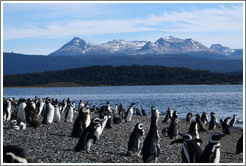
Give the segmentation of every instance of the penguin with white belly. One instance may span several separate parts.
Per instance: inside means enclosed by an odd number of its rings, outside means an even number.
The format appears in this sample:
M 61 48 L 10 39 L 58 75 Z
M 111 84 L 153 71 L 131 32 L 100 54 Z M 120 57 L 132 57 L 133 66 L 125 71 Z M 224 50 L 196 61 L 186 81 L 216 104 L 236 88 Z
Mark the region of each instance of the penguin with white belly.
M 18 102 L 18 106 L 17 117 L 18 124 L 20 122 L 25 122 L 25 110 L 24 110 L 26 106 L 26 100 L 24 98 L 20 98 Z
M 8 99 L 4 101 L 3 108 L 3 121 L 6 122 L 4 121 L 9 121 L 11 118 L 11 113 L 12 115 L 11 111 L 12 113 L 11 106 L 12 99 L 8 98 Z
M 87 153 L 91 153 L 90 152 L 91 145 L 96 143 L 96 142 L 99 138 L 102 133 L 103 130 L 107 122 L 108 118 L 109 117 L 105 116 L 104 119 L 96 118 L 92 119 L 92 120 L 90 124 L 85 130 L 80 137 L 80 138 L 76 146 L 75 147 L 75 151 L 78 152 L 82 150 L 86 150 Z
M 54 115 L 53 122 L 57 122 L 56 123 L 60 122 L 61 118 L 60 112 L 60 108 L 58 104 L 58 100 L 56 99 L 56 100 L 52 102 L 54 103 L 52 103 L 54 107 Z
M 65 122 L 69 122 L 72 123 L 74 114 L 74 109 L 73 104 L 69 103 L 67 107 L 67 111 L 65 115 Z
M 134 103 L 131 103 L 130 107 L 129 108 L 126 113 L 125 120 L 125 122 L 130 122 L 132 120 L 133 112 L 134 111 L 133 108 Z
M 209 141 L 208 145 L 206 146 L 200 158 L 199 162 L 202 163 L 219 163 L 220 159 L 220 142 L 219 142 L 221 138 L 225 136 L 224 134 L 216 133 L 212 133 L 210 138 Z
M 130 156 L 137 154 L 138 155 L 141 151 L 143 144 L 143 137 L 144 133 L 143 124 L 141 123 L 137 123 L 135 126 L 134 130 L 131 134 L 128 142 L 128 148 L 127 155 Z
M 170 144 L 178 143 L 182 143 L 183 144 L 182 149 L 182 162 L 185 163 L 195 163 L 199 162 L 199 160 L 202 154 L 202 150 L 198 144 L 197 143 L 197 142 L 202 143 L 202 140 L 200 139 L 193 139 L 191 135 L 189 134 L 180 134 L 182 137 L 182 139 L 178 139 L 171 142 Z
M 54 107 L 51 103 L 51 99 L 48 97 L 47 96 L 45 103 L 45 109 L 43 111 L 43 118 L 42 123 L 45 124 L 51 124 L 53 122 L 54 114 Z

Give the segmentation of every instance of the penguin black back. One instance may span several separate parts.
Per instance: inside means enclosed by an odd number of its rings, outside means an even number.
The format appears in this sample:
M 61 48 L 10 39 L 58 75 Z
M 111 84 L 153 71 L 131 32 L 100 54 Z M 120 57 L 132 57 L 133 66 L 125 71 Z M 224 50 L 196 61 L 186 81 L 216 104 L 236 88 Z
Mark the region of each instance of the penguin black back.
M 243 131 L 242 129 L 242 134 L 240 138 L 238 139 L 236 149 L 236 154 L 244 153 L 243 152 Z
M 209 123 L 209 127 L 208 130 L 214 130 L 216 127 L 217 126 L 216 117 L 215 117 L 213 112 L 210 113 L 211 119 Z

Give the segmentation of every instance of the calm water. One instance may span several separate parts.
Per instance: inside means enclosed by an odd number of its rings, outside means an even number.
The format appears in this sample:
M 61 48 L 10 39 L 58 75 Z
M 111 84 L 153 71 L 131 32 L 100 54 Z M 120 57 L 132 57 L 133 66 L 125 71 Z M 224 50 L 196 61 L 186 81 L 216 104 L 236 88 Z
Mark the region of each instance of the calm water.
M 127 109 L 131 102 L 135 102 L 138 109 L 142 104 L 148 113 L 150 111 L 150 107 L 154 106 L 159 109 L 159 111 L 164 113 L 168 107 L 171 107 L 179 112 L 179 117 L 184 119 L 188 112 L 199 113 L 206 111 L 209 113 L 213 111 L 218 119 L 237 114 L 237 117 L 240 123 L 236 125 L 242 127 L 243 113 L 243 85 L 176 85 L 172 86 L 136 86 L 92 87 L 75 87 L 53 88 L 3 88 L 3 97 L 14 97 L 18 100 L 20 97 L 29 98 L 34 98 L 35 95 L 43 98 L 50 97 L 57 99 L 60 101 L 66 98 L 70 98 L 71 101 L 75 101 L 77 106 L 80 99 L 87 101 L 99 107 L 101 103 L 110 102 L 113 107 L 116 104 L 122 103 L 125 109 Z

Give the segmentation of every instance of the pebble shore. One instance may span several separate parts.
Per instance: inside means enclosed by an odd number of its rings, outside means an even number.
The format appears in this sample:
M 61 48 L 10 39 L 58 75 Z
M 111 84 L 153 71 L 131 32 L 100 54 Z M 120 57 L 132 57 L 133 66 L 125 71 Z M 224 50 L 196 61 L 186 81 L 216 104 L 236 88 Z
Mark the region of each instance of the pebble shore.
M 112 128 L 110 129 L 105 128 L 96 144 L 92 145 L 90 154 L 84 151 L 76 152 L 74 150 L 79 138 L 70 137 L 74 123 L 65 123 L 63 117 L 59 123 L 54 123 L 47 125 L 43 125 L 39 128 L 28 127 L 24 130 L 18 131 L 10 128 L 10 122 L 4 123 L 3 132 L 3 145 L 17 145 L 32 152 L 44 163 L 76 163 L 80 164 L 87 163 L 143 163 L 142 157 L 136 156 L 126 156 L 128 142 L 130 135 L 133 130 L 136 123 L 143 123 L 145 132 L 144 138 L 146 137 L 150 124 L 150 117 L 143 117 L 134 115 L 131 122 L 122 122 L 119 124 L 112 124 Z M 164 119 L 160 118 L 158 122 L 158 130 L 160 138 L 160 142 L 161 152 L 159 157 L 157 163 L 182 163 L 181 152 L 182 144 L 176 144 L 170 145 L 171 140 L 167 137 L 163 136 L 162 132 L 161 132 L 164 127 L 168 127 L 168 125 L 160 122 Z M 230 130 L 232 134 L 222 138 L 221 143 L 221 156 L 220 163 L 243 163 L 243 154 L 236 154 L 236 144 L 241 135 L 241 129 L 232 127 Z M 199 132 L 201 138 L 203 142 L 201 145 L 202 149 L 208 144 L 209 138 L 212 131 L 206 132 Z M 179 132 L 184 133 L 188 132 L 189 124 L 183 120 L 180 120 L 179 125 Z M 221 128 L 217 128 L 215 132 L 221 132 Z M 74 121 L 77 115 L 75 114 Z M 95 117 L 96 115 L 91 115 Z

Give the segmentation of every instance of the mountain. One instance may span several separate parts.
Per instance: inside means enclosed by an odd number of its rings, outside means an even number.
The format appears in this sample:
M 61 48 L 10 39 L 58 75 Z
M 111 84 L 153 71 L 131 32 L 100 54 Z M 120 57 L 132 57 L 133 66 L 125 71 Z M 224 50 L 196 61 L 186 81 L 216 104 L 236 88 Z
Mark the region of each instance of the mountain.
M 126 41 L 117 39 L 109 42 L 100 44 L 96 44 L 88 43 L 82 39 L 78 37 L 73 38 L 72 40 L 63 46 L 59 49 L 48 55 L 53 56 L 81 56 L 85 55 L 96 56 L 112 55 L 133 56 L 139 55 L 152 56 L 156 56 L 170 54 L 187 54 L 191 56 L 195 56 L 208 58 L 219 59 L 243 59 L 243 49 L 231 49 L 228 47 L 222 46 L 219 44 L 214 44 L 209 48 L 198 42 L 190 38 L 186 39 L 181 39 L 170 36 L 168 37 L 161 38 L 154 42 L 146 41 Z
M 3 53 L 3 75 L 19 74 L 26 73 L 38 72 L 59 70 L 98 65 L 102 66 L 105 65 L 121 66 L 122 65 L 153 65 L 171 67 L 183 67 L 192 69 L 209 70 L 209 71 L 222 73 L 229 72 L 243 72 L 243 61 L 235 59 L 215 59 L 199 57 L 197 54 L 193 53 L 195 55 L 179 54 L 170 54 L 158 56 L 159 55 L 153 56 L 142 55 L 130 56 L 116 56 L 112 55 L 90 56 L 47 56 L 27 55 L 12 53 Z M 207 56 L 204 52 L 204 56 Z
M 229 47 L 223 46 L 220 44 L 215 44 L 211 45 L 210 49 L 215 52 L 221 54 L 222 54 L 228 57 L 235 58 L 243 58 L 243 49 L 230 49 Z

